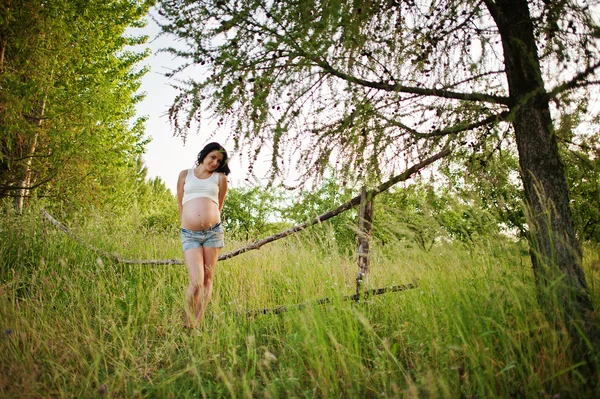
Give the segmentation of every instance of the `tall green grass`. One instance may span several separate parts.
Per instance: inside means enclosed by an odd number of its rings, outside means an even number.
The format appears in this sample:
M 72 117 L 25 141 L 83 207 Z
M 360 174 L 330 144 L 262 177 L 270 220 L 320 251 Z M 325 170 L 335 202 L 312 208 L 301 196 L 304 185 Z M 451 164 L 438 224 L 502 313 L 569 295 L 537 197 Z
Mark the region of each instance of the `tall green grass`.
M 342 296 L 354 293 L 357 267 L 354 256 L 341 255 L 327 233 L 316 235 L 306 232 L 217 264 L 214 294 L 203 327 L 195 331 L 184 328 L 183 296 L 187 281 L 185 266 L 122 265 L 100 256 L 42 220 L 34 210 L 22 217 L 3 210 L 0 232 L 0 397 L 97 397 L 150 398 L 221 397 L 244 398 L 330 397 L 485 398 L 590 397 L 600 392 L 578 376 L 583 365 L 572 364 L 566 351 L 567 336 L 547 322 L 537 304 L 533 277 L 526 249 L 522 244 L 496 238 L 469 245 L 439 242 L 428 253 L 400 242 L 373 247 L 369 287 L 376 288 L 415 282 L 418 288 L 369 298 L 357 304 L 341 300 Z M 182 258 L 177 235 L 142 230 L 135 216 L 121 219 L 98 214 L 85 223 L 72 226 L 80 236 L 94 245 L 128 258 L 147 259 Z M 586 271 L 596 307 L 600 305 L 598 290 L 598 248 L 586 248 Z M 304 307 L 279 314 L 252 315 L 253 311 L 303 303 Z M 314 299 L 331 298 L 331 303 L 316 306 Z M 228 242 L 226 252 L 243 243 Z

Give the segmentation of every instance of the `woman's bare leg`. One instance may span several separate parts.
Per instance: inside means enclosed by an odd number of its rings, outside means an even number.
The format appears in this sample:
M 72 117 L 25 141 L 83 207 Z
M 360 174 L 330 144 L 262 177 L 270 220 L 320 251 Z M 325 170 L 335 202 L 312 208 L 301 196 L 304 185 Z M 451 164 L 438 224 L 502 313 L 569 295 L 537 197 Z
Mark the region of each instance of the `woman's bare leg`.
M 204 253 L 202 248 L 193 248 L 184 252 L 184 258 L 188 270 L 189 284 L 186 293 L 186 311 L 189 327 L 195 326 L 200 321 L 202 314 L 202 299 L 203 283 L 205 279 L 204 271 L 205 267 Z
M 201 305 L 201 311 L 199 320 L 202 320 L 204 313 L 211 298 L 213 289 L 213 279 L 217 261 L 221 248 L 203 247 L 204 271 L 203 275 L 202 294 L 200 299 Z

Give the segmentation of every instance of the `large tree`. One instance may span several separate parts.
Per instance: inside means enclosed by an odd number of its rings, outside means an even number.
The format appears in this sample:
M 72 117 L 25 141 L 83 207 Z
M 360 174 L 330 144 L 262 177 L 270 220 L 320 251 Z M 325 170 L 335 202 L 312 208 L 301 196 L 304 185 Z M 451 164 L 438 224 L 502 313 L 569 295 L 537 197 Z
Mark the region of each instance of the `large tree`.
M 181 79 L 181 91 L 170 111 L 176 134 L 185 137 L 191 125 L 208 110 L 231 128 L 234 142 L 253 156 L 268 144 L 275 172 L 280 169 L 280 160 L 289 154 L 309 171 L 323 170 L 323 165 L 333 161 L 346 170 L 364 176 L 383 177 L 411 157 L 422 156 L 446 145 L 459 151 L 516 146 L 527 208 L 532 265 L 540 288 L 540 299 L 552 322 L 564 321 L 573 338 L 575 353 L 586 354 L 578 330 L 592 331 L 589 313 L 592 309 L 581 264 L 581 249 L 574 232 L 568 189 L 553 126 L 552 113 L 568 109 L 572 100 L 586 95 L 597 76 L 596 71 L 600 63 L 597 38 L 600 32 L 594 18 L 595 6 L 586 1 L 556 0 L 362 0 L 312 1 L 250 0 L 164 1 L 160 2 L 160 13 L 165 19 L 163 31 L 177 36 L 184 45 L 169 50 L 183 59 L 183 65 L 172 74 L 177 75 L 190 66 L 205 66 L 190 77 Z
M 0 195 L 16 197 L 19 209 L 23 206 L 23 200 L 35 191 L 40 195 L 64 199 L 97 202 L 116 189 L 124 170 L 135 165 L 135 157 L 143 151 L 143 117 L 132 123 L 135 113 L 135 104 L 142 98 L 137 92 L 146 69 L 138 66 L 148 53 L 127 51 L 128 46 L 142 43 L 146 37 L 126 37 L 125 30 L 131 26 L 140 26 L 153 0 L 98 0 L 86 1 L 58 0 L 49 2 L 38 0 L 5 0 L 0 6 Z

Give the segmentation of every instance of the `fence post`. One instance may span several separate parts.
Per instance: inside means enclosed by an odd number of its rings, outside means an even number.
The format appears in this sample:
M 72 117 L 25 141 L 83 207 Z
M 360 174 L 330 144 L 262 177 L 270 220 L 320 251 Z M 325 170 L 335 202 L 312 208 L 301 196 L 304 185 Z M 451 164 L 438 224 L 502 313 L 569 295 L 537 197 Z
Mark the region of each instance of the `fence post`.
M 361 198 L 359 210 L 358 223 L 358 271 L 356 277 L 356 296 L 357 300 L 360 300 L 361 292 L 366 293 L 368 286 L 369 250 L 370 239 L 372 230 L 373 210 L 373 199 L 371 196 L 367 196 L 367 191 L 364 186 L 361 191 Z

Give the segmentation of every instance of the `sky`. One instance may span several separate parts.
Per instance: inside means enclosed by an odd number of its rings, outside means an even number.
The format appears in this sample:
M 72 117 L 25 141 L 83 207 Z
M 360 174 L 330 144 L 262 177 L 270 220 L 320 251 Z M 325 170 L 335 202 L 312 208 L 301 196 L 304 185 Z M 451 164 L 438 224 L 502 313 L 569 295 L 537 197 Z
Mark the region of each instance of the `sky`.
M 213 141 L 220 142 L 227 149 L 230 156 L 230 167 L 232 171 L 229 177 L 230 185 L 237 187 L 242 186 L 247 175 L 243 170 L 247 167 L 241 158 L 232 152 L 232 142 L 225 131 L 219 131 L 207 121 L 203 121 L 202 128 L 198 133 L 195 128 L 189 132 L 185 145 L 181 137 L 174 137 L 168 118 L 167 112 L 177 93 L 175 89 L 169 86 L 169 81 L 163 74 L 179 65 L 179 61 L 171 55 L 157 52 L 159 49 L 176 45 L 172 38 L 165 37 L 155 38 L 160 31 L 158 26 L 149 16 L 146 28 L 136 29 L 131 29 L 125 34 L 132 35 L 144 34 L 149 36 L 149 42 L 141 48 L 148 47 L 153 53 L 141 64 L 149 66 L 150 70 L 143 78 L 140 91 L 145 92 L 146 98 L 137 105 L 137 117 L 147 116 L 146 129 L 146 137 L 151 139 L 143 158 L 148 170 L 148 178 L 160 177 L 175 195 L 177 179 L 180 171 L 194 166 L 197 155 L 206 143 Z M 266 167 L 261 168 L 261 161 L 254 167 L 254 174 L 259 179 L 266 175 Z M 152 9 L 150 15 L 157 16 L 156 10 Z M 211 136 L 216 131 L 215 135 Z

